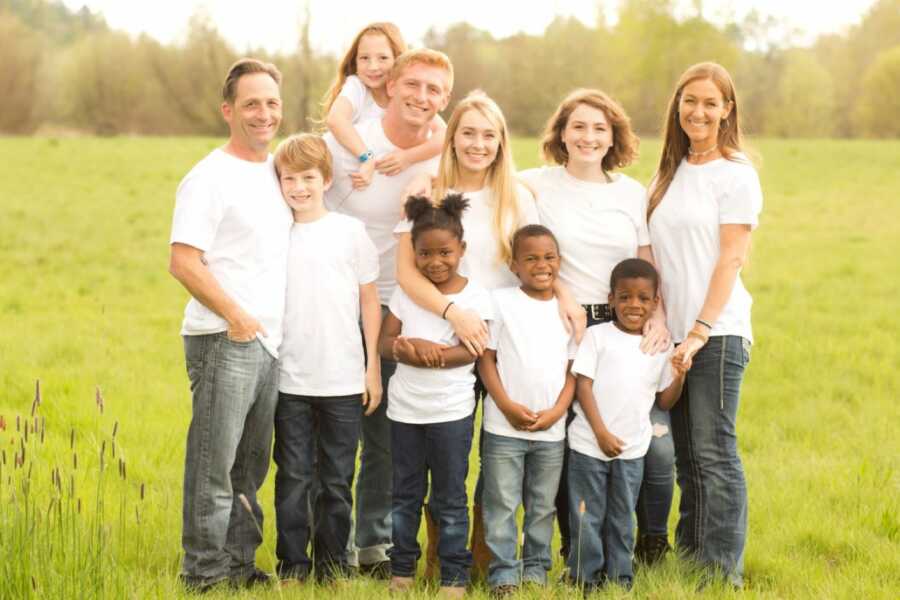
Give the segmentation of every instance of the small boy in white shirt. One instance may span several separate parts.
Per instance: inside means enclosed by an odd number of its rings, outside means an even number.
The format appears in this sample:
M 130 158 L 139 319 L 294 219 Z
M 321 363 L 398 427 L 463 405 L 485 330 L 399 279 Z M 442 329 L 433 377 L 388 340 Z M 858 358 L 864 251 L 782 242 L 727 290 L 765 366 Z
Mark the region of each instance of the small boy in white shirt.
M 565 417 L 574 395 L 575 377 L 568 371 L 575 353 L 575 344 L 560 318 L 558 302 L 553 289 L 560 265 L 559 247 L 553 232 L 540 225 L 528 225 L 518 230 L 513 237 L 511 270 L 518 276 L 521 286 L 494 290 L 495 318 L 491 323 L 488 348 L 479 362 L 479 372 L 489 396 L 484 405 L 484 436 L 482 454 L 484 481 L 483 513 L 486 542 L 492 553 L 488 581 L 494 597 L 513 594 L 523 582 L 545 585 L 552 565 L 551 548 L 556 496 L 562 471 L 565 448 Z M 516 513 L 520 504 L 525 506 L 523 527 L 524 539 L 521 560 L 517 559 L 518 539 Z
M 671 360 L 673 349 L 653 355 L 645 354 L 639 348 L 644 324 L 658 305 L 659 276 L 651 263 L 637 258 L 624 260 L 614 267 L 611 276 L 609 302 L 614 312 L 614 321 L 589 327 L 578 350 L 571 372 L 577 374 L 575 417 L 568 429 L 569 457 L 568 485 L 572 544 L 568 559 L 569 577 L 588 591 L 609 581 L 631 588 L 633 578 L 632 555 L 634 544 L 633 514 L 643 475 L 643 458 L 649 448 L 652 432 L 650 412 L 655 400 L 664 411 L 669 409 L 679 398 L 689 364 Z
M 366 361 L 359 326 L 360 315 L 367 348 L 376 348 L 380 323 L 380 306 L 375 281 L 379 272 L 377 252 L 361 220 L 325 210 L 323 196 L 332 179 L 331 156 L 322 137 L 303 133 L 284 140 L 276 149 L 274 161 L 284 199 L 294 214 L 290 241 L 284 339 L 281 345 L 279 396 L 275 417 L 274 459 L 278 467 L 275 482 L 278 572 L 283 580 L 304 580 L 314 572 L 319 581 L 347 574 L 346 548 L 350 531 L 352 499 L 351 491 L 362 410 L 371 415 L 381 402 L 380 363 L 377 352 L 370 352 Z M 314 526 L 310 522 L 309 508 L 311 500 Z M 312 560 L 306 549 L 312 541 Z M 318 496 L 311 498 L 312 489 L 318 489 Z

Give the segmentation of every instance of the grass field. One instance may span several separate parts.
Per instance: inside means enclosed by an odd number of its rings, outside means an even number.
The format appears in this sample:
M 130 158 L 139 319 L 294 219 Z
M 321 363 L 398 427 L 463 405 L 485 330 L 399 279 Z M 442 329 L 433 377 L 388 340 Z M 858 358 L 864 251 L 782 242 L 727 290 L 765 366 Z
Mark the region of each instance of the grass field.
M 189 168 L 219 142 L 207 139 L 87 139 L 0 139 L 0 453 L 0 598 L 170 598 L 184 595 L 176 580 L 179 566 L 183 452 L 191 405 L 178 330 L 187 293 L 166 273 L 170 222 L 176 184 Z M 757 140 L 766 205 L 744 280 L 754 297 L 755 346 L 743 390 L 738 430 L 750 494 L 750 533 L 746 556 L 747 589 L 740 594 L 715 585 L 698 590 L 698 575 L 674 557 L 657 570 L 638 573 L 632 598 L 895 598 L 900 592 L 900 345 L 900 269 L 900 142 Z M 361 578 L 336 591 L 311 586 L 251 595 L 271 598 L 363 598 L 388 596 L 382 584 Z M 275 564 L 271 475 L 260 498 L 268 517 L 258 561 L 267 570 Z M 646 142 L 641 161 L 627 171 L 644 183 L 653 170 L 659 144 Z M 522 139 L 515 148 L 520 168 L 537 164 L 536 141 Z M 575 591 L 557 586 L 521 597 L 575 597 Z M 597 597 L 611 598 L 626 595 L 613 589 Z M 35 406 L 35 381 L 40 380 L 40 406 Z M 487 597 L 480 587 L 472 596 Z

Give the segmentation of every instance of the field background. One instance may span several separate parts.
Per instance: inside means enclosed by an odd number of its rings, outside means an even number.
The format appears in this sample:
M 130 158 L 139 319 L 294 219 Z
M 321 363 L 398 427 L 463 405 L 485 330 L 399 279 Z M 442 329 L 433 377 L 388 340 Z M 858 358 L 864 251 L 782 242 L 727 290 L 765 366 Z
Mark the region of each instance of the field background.
M 0 138 L 0 452 L 0 598 L 51 597 L 171 598 L 183 595 L 176 579 L 180 560 L 181 482 L 190 400 L 178 328 L 187 294 L 167 272 L 168 238 L 175 186 L 191 166 L 221 141 L 202 138 Z M 894 598 L 900 589 L 900 442 L 897 432 L 900 371 L 900 268 L 900 141 L 767 140 L 754 140 L 766 203 L 744 279 L 754 298 L 755 345 L 743 390 L 738 434 L 750 493 L 750 533 L 746 557 L 747 589 L 740 595 L 716 585 L 697 590 L 698 575 L 673 557 L 660 569 L 638 574 L 632 598 Z M 327 594 L 340 598 L 387 597 L 383 584 L 359 579 L 335 591 L 310 586 L 237 597 L 306 598 Z M 260 498 L 268 516 L 259 564 L 269 570 L 275 561 L 271 473 Z M 640 162 L 626 171 L 646 184 L 659 153 L 657 141 L 644 143 Z M 518 138 L 514 147 L 519 167 L 537 165 L 537 142 Z M 557 586 L 522 597 L 576 597 L 573 591 Z M 41 380 L 41 402 L 31 418 L 37 379 Z M 21 449 L 27 449 L 22 469 L 14 465 Z M 598 597 L 625 595 L 613 589 Z

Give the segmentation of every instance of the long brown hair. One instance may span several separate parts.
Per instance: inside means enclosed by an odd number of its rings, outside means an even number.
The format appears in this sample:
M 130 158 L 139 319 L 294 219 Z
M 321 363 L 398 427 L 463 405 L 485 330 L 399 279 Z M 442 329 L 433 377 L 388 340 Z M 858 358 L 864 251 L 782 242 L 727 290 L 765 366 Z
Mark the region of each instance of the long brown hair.
M 680 125 L 678 111 L 683 90 L 689 83 L 699 80 L 711 80 L 720 91 L 727 106 L 730 102 L 731 109 L 727 118 L 719 126 L 717 145 L 723 157 L 729 160 L 738 160 L 737 154 L 742 151 L 742 136 L 739 119 L 739 106 L 733 81 L 727 70 L 719 64 L 711 62 L 706 62 L 692 65 L 681 75 L 667 108 L 663 125 L 664 139 L 659 165 L 650 185 L 650 193 L 648 205 L 648 221 L 668 189 L 682 160 L 688 155 L 690 140 Z
M 348 76 L 357 74 L 357 60 L 358 50 L 362 37 L 368 34 L 380 34 L 385 36 L 396 60 L 403 53 L 407 51 L 408 47 L 396 25 L 390 22 L 375 22 L 364 27 L 356 36 L 347 52 L 341 60 L 336 77 L 323 99 L 322 105 L 323 111 L 322 115 L 324 120 L 338 96 Z

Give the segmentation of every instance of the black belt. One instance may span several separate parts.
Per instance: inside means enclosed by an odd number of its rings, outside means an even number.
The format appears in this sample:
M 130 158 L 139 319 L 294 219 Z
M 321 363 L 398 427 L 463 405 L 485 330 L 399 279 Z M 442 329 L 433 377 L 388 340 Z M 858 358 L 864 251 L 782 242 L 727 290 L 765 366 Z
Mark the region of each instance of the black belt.
M 602 321 L 600 322 L 612 321 L 614 317 L 612 309 L 609 304 L 587 304 L 583 306 L 589 318 L 594 321 Z

